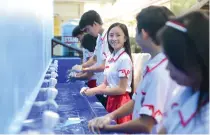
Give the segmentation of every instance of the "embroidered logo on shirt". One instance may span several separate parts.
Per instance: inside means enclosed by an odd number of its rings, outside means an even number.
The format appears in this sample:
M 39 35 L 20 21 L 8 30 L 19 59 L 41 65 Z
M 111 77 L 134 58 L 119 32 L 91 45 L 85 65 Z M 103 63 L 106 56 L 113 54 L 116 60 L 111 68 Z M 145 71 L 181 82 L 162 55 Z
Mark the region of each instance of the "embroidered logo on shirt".
M 125 74 L 126 77 L 130 74 L 130 70 L 127 70 L 123 69 L 118 71 L 122 73 Z
M 105 68 L 109 68 L 109 66 L 105 66 Z
M 162 113 L 159 109 L 155 111 L 155 107 L 152 105 L 142 105 L 143 109 L 145 107 L 149 109 L 150 110 L 153 117 L 156 118 L 158 116 L 161 116 L 161 117 L 159 117 L 159 119 L 163 117 L 162 116 Z

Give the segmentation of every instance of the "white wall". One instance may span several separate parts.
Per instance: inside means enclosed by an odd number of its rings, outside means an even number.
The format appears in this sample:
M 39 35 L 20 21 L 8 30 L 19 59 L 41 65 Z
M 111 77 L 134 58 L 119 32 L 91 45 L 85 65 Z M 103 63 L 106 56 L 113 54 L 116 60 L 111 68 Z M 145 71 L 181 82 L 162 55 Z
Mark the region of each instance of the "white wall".
M 6 0 L 4 1 L 0 1 L 0 69 L 0 133 L 11 133 L 18 130 L 17 126 L 22 119 L 26 118 L 27 113 L 30 109 L 30 106 L 36 95 L 39 89 L 40 85 L 40 80 L 49 63 L 51 59 L 51 39 L 53 35 L 53 0 Z
M 83 2 L 79 2 L 63 1 L 54 1 L 54 10 L 55 14 L 58 14 L 61 18 L 63 22 L 66 22 L 70 20 L 71 19 L 79 19 L 80 17 L 83 13 L 84 6 Z

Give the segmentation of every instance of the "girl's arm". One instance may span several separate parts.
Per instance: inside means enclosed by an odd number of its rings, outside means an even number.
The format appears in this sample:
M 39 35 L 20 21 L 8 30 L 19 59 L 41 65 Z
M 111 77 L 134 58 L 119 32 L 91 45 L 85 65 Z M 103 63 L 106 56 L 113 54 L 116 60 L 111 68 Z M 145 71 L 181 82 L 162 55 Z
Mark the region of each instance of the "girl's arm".
M 85 91 L 85 95 L 89 96 L 97 94 L 113 95 L 121 95 L 125 93 L 127 88 L 127 81 L 128 81 L 127 77 L 121 77 L 119 83 L 117 87 L 112 88 L 106 87 L 107 85 L 107 81 L 105 77 L 105 82 L 101 85 L 95 88 L 87 89 L 89 90 Z
M 140 118 L 130 121 L 127 122 L 122 124 L 112 125 L 107 125 L 101 130 L 105 130 L 110 132 L 127 133 L 151 133 L 153 127 L 156 123 L 155 119 L 153 117 L 146 115 L 142 115 Z

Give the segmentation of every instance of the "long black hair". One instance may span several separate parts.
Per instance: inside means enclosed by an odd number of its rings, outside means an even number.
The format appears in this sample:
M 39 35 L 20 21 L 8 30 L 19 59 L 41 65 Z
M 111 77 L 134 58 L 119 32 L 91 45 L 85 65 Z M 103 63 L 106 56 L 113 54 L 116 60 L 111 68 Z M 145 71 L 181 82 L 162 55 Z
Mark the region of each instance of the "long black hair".
M 119 27 L 123 32 L 125 36 L 126 41 L 124 42 L 124 46 L 123 46 L 125 50 L 125 51 L 129 56 L 133 64 L 133 62 L 131 54 L 131 47 L 130 43 L 128 30 L 126 25 L 121 23 L 115 23 L 111 25 L 108 30 L 107 33 L 108 46 L 111 53 L 113 53 L 114 49 L 109 42 L 109 36 L 108 36 L 111 29 L 115 27 Z M 133 73 L 133 69 L 132 70 L 132 77 L 131 86 L 132 92 L 131 90 L 130 96 L 132 95 L 134 90 L 133 91 L 134 86 L 133 81 L 134 74 Z M 131 67 L 133 68 L 133 66 Z
M 163 47 L 165 53 L 169 60 L 175 67 L 189 76 L 193 74 L 198 74 L 201 78 L 200 86 L 197 87 L 199 88 L 193 88 L 193 86 L 191 87 L 195 90 L 197 89 L 201 92 L 200 93 L 197 105 L 197 109 L 199 112 L 201 108 L 204 100 L 209 99 L 209 21 L 208 17 L 204 14 L 198 11 L 194 11 L 194 12 L 189 13 L 180 17 L 171 19 L 170 21 L 175 22 L 184 26 L 187 30 L 186 32 L 181 31 L 174 28 L 170 26 L 165 26 L 159 31 L 158 36 Z

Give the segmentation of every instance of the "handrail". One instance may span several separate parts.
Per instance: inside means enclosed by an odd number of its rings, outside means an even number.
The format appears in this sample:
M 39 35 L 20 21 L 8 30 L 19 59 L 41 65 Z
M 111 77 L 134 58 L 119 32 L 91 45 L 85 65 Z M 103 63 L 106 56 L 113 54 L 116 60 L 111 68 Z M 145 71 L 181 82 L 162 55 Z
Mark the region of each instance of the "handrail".
M 70 46 L 64 43 L 60 40 L 55 38 L 52 38 L 52 51 L 53 49 L 56 45 L 61 45 L 69 49 L 70 50 L 72 50 L 77 51 L 81 56 L 83 53 L 82 49 L 80 49 L 76 47 Z M 53 52 L 52 53 L 53 55 Z

